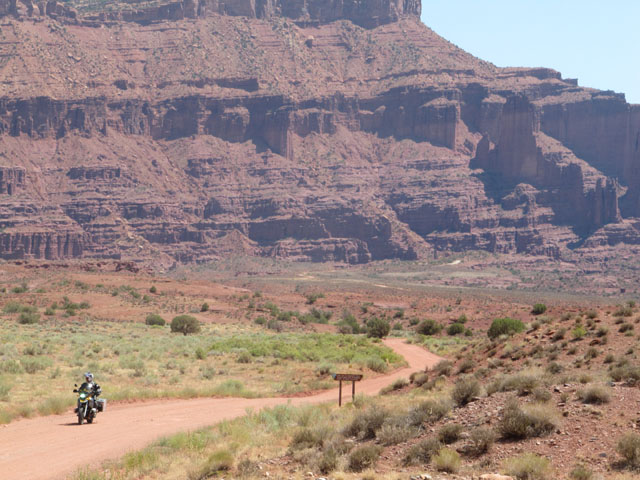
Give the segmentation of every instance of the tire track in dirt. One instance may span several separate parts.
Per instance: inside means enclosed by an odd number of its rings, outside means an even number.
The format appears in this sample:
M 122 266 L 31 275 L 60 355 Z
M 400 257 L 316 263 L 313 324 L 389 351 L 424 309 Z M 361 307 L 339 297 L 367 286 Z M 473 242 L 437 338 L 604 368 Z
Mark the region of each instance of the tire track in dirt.
M 95 424 L 78 426 L 72 412 L 60 415 L 20 420 L 0 428 L 0 477 L 4 480 L 59 480 L 85 466 L 97 466 L 107 459 L 116 459 L 130 451 L 140 449 L 159 438 L 182 431 L 193 430 L 245 415 L 248 409 L 259 410 L 266 407 L 289 403 L 293 405 L 337 401 L 337 388 L 311 396 L 292 398 L 269 398 L 253 399 L 231 398 L 204 398 L 188 400 L 166 400 L 146 402 L 135 404 L 109 405 L 106 413 L 99 415 Z M 412 372 L 435 365 L 441 358 L 418 346 L 407 344 L 402 339 L 387 339 L 384 343 L 406 359 L 408 366 L 385 376 L 359 382 L 357 386 L 357 392 L 372 395 L 399 378 L 407 378 Z M 343 392 L 349 400 L 350 387 Z

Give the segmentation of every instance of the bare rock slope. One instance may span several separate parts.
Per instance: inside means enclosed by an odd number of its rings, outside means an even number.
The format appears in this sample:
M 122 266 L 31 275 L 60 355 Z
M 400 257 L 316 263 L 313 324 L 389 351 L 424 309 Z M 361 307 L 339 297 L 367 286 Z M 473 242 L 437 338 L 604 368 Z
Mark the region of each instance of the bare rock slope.
M 188 0 L 170 3 L 146 2 L 109 3 L 94 11 L 95 3 L 17 0 L 0 1 L 0 257 L 60 259 L 85 256 L 173 262 L 205 261 L 235 254 L 275 256 L 304 260 L 358 263 L 387 258 L 417 259 L 442 251 L 482 250 L 559 256 L 570 249 L 640 241 L 640 106 L 628 105 L 623 95 L 583 88 L 550 69 L 501 69 L 475 58 L 441 38 L 420 22 L 419 0 Z

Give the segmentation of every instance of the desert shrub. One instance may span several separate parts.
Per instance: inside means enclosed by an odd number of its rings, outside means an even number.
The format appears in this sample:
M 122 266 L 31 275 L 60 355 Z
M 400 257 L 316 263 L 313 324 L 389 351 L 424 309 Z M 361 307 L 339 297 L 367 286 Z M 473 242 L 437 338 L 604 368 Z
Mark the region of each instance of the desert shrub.
M 5 401 L 8 399 L 9 393 L 12 387 L 12 385 L 7 381 L 4 378 L 0 377 L 0 401 Z
M 588 310 L 585 314 L 588 319 L 596 319 L 598 316 L 598 314 L 596 310 L 590 309 L 592 310 Z
M 38 322 L 41 316 L 37 313 L 32 313 L 24 312 L 19 315 L 18 320 L 19 324 L 34 324 Z
M 626 306 L 620 305 L 616 310 L 613 315 L 617 317 L 631 317 L 633 314 L 633 309 L 631 306 L 627 305 Z
M 154 285 L 152 285 L 149 290 L 150 293 L 155 294 L 157 293 L 157 287 Z
M 404 317 L 404 313 L 405 313 L 403 309 L 399 309 L 395 312 L 394 313 L 393 318 L 396 319 L 400 319 Z
M 539 376 L 533 373 L 528 373 L 524 372 L 507 376 L 499 377 L 492 382 L 487 389 L 488 393 L 514 391 L 520 396 L 529 395 L 540 383 Z
M 261 325 L 265 325 L 267 322 L 266 318 L 263 316 L 258 316 L 254 321 L 256 324 Z
M 222 449 L 216 451 L 210 455 L 203 465 L 194 472 L 189 473 L 189 480 L 205 480 L 214 477 L 221 472 L 227 472 L 231 470 L 233 466 L 234 460 L 233 454 L 228 450 Z
M 317 460 L 316 466 L 319 472 L 326 475 L 337 469 L 338 467 L 340 455 L 338 451 L 334 448 L 328 448 L 323 450 L 321 456 Z
M 247 364 L 251 363 L 252 359 L 252 358 L 251 354 L 247 351 L 245 350 L 240 352 L 237 358 L 237 363 L 243 364 Z
M 421 322 L 416 329 L 416 332 L 423 335 L 436 335 L 444 328 L 441 324 L 432 319 L 426 319 Z
M 453 371 L 453 363 L 448 360 L 441 360 L 433 368 L 433 370 L 437 376 L 450 376 Z
M 181 333 L 186 336 L 186 335 L 194 333 L 198 333 L 200 330 L 200 323 L 195 317 L 187 315 L 180 315 L 173 318 L 170 327 L 172 332 L 177 333 Z
M 145 320 L 145 324 L 151 326 L 164 326 L 166 322 L 165 321 L 160 315 L 156 314 L 148 314 Z
M 472 455 L 476 455 L 478 456 L 488 452 L 494 444 L 496 438 L 496 434 L 491 428 L 485 427 L 478 427 L 470 432 L 469 439 L 469 444 L 467 448 L 467 452 Z
M 404 422 L 404 418 L 400 418 L 395 421 L 387 422 L 383 425 L 377 433 L 376 437 L 380 443 L 385 446 L 397 445 L 398 444 L 406 441 L 414 436 L 416 432 L 416 430 Z
M 542 403 L 550 401 L 552 397 L 552 395 L 549 391 L 545 389 L 540 387 L 536 387 L 533 391 L 532 394 L 533 400 L 536 402 Z
M 318 299 L 324 298 L 326 296 L 322 293 L 311 293 L 306 295 L 305 294 L 306 299 L 306 303 L 309 305 L 315 304 L 316 303 Z
M 391 327 L 388 321 L 385 318 L 375 317 L 368 320 L 366 326 L 366 330 L 367 336 L 377 338 L 383 338 L 387 336 L 390 332 Z
M 337 323 L 340 333 L 351 334 L 356 334 L 360 333 L 360 326 L 357 320 L 353 314 L 345 312 L 341 320 Z
M 593 359 L 597 357 L 599 354 L 598 350 L 596 348 L 592 347 L 590 347 L 585 353 L 584 358 L 587 360 Z
M 569 475 L 569 478 L 573 480 L 591 480 L 593 477 L 593 472 L 589 468 L 581 464 L 577 464 L 572 470 Z
M 444 444 L 448 445 L 454 443 L 459 439 L 463 429 L 462 425 L 458 424 L 447 424 L 442 427 L 438 432 L 438 439 Z
M 371 370 L 378 373 L 383 373 L 387 371 L 388 367 L 386 362 L 380 358 L 376 357 L 372 357 L 367 359 L 366 366 Z
M 616 450 L 623 458 L 626 465 L 631 468 L 640 468 L 640 435 L 635 433 L 628 433 L 619 439 Z
M 451 409 L 451 404 L 449 400 L 445 398 L 436 398 L 430 399 L 424 401 L 410 411 L 408 417 L 409 423 L 415 426 L 419 426 L 426 422 L 427 423 L 433 423 L 443 418 Z
M 639 367 L 627 364 L 619 365 L 611 369 L 609 373 L 610 377 L 616 382 L 621 381 L 625 381 L 633 384 L 640 381 L 640 369 Z
M 283 330 L 282 322 L 281 322 L 276 319 L 272 318 L 267 323 L 267 328 L 276 332 L 282 332 Z
M 344 431 L 345 435 L 358 438 L 364 440 L 375 439 L 377 433 L 382 427 L 389 416 L 389 412 L 387 410 L 380 408 L 371 408 L 363 412 L 358 413 Z
M 546 312 L 547 311 L 547 307 L 545 304 L 541 303 L 536 303 L 533 307 L 531 313 L 534 315 L 540 315 Z
M 604 326 L 600 326 L 597 330 L 596 332 L 596 336 L 599 337 L 604 337 L 608 334 L 609 330 L 608 327 Z
M 328 438 L 330 431 L 324 428 L 318 428 L 314 429 L 310 428 L 303 428 L 295 432 L 290 443 L 289 448 L 292 450 L 301 450 L 311 448 L 322 448 Z
M 552 433 L 558 425 L 558 418 L 554 409 L 548 405 L 540 404 L 527 405 L 523 410 L 515 399 L 511 399 L 506 405 L 502 413 L 502 417 L 499 424 L 499 430 L 503 438 L 508 439 L 522 439 L 543 436 Z
M 563 327 L 561 328 L 560 328 L 552 335 L 551 339 L 553 342 L 557 342 L 564 339 L 567 331 L 567 329 Z
M 350 471 L 356 472 L 360 472 L 375 465 L 382 450 L 381 447 L 374 445 L 364 445 L 353 450 L 349 456 L 348 467 Z
M 207 357 L 207 353 L 203 348 L 199 347 L 195 349 L 195 357 L 199 360 L 203 360 Z
M 397 322 L 393 325 L 392 330 L 397 331 L 402 331 L 404 329 L 403 325 L 399 322 Z
M 412 372 L 410 379 L 412 383 L 418 387 L 420 387 L 429 381 L 429 376 L 427 373 L 421 372 L 414 372 L 413 374 Z
M 578 392 L 578 397 L 583 403 L 588 404 L 604 404 L 610 402 L 610 394 L 604 387 L 600 386 L 590 386 L 590 387 L 583 389 Z
M 577 325 L 572 331 L 572 335 L 575 340 L 581 340 L 587 333 L 585 327 L 581 325 Z
M 447 329 L 447 334 L 451 336 L 453 336 L 464 333 L 465 329 L 464 325 L 459 323 L 454 323 L 450 325 L 449 325 Z
M 442 449 L 442 445 L 437 438 L 428 438 L 430 439 L 423 440 L 409 448 L 402 462 L 407 466 L 412 465 L 421 465 L 430 463 L 432 458 Z
M 462 361 L 458 367 L 458 373 L 466 373 L 471 372 L 474 368 L 476 364 L 476 363 L 471 357 L 467 357 Z
M 409 381 L 403 378 L 400 378 L 395 380 L 392 384 L 386 387 L 381 390 L 382 393 L 389 393 L 393 391 L 400 390 L 408 386 L 409 385 Z
M 210 307 L 208 303 L 204 302 L 201 306 L 200 310 L 201 312 L 205 312 L 209 311 Z
M 449 448 L 442 448 L 432 459 L 432 463 L 438 471 L 450 473 L 455 473 L 459 470 L 461 463 L 460 455 L 454 450 Z
M 514 458 L 508 459 L 505 463 L 505 469 L 507 474 L 519 480 L 551 480 L 551 466 L 548 459 L 532 453 L 526 453 Z
M 488 337 L 492 340 L 502 335 L 511 335 L 522 332 L 525 327 L 521 320 L 505 317 L 507 318 L 499 318 L 494 320 L 491 325 L 487 333 Z
M 551 362 L 546 366 L 546 371 L 551 374 L 557 374 L 561 373 L 564 369 L 564 367 L 560 364 L 556 362 Z
M 463 406 L 469 403 L 480 394 L 481 389 L 480 384 L 476 379 L 468 377 L 459 379 L 455 384 L 452 393 L 452 399 L 457 406 Z
M 634 329 L 634 325 L 630 323 L 626 322 L 622 324 L 621 324 L 618 330 L 621 333 L 625 333 L 633 330 Z

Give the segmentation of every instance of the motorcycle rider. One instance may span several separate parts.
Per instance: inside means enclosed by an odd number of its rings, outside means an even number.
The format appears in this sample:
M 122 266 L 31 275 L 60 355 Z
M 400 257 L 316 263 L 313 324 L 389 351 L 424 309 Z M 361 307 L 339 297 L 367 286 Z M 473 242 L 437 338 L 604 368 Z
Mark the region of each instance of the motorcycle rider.
M 97 398 L 102 392 L 101 388 L 98 384 L 94 382 L 94 377 L 92 373 L 86 372 L 84 376 L 85 381 L 83 382 L 78 390 L 80 392 L 85 392 L 88 394 L 92 395 L 92 400 L 90 406 L 92 408 L 96 408 L 97 404 L 98 406 Z

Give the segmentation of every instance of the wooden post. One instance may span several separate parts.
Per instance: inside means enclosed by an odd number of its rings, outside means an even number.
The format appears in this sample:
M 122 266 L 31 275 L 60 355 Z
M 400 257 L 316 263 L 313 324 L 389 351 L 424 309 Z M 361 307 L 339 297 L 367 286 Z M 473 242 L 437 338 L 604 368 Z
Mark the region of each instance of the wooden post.
M 355 399 L 355 381 L 352 381 L 352 401 L 356 400 Z
M 340 379 L 339 384 L 339 407 L 341 407 L 342 401 L 342 382 Z

